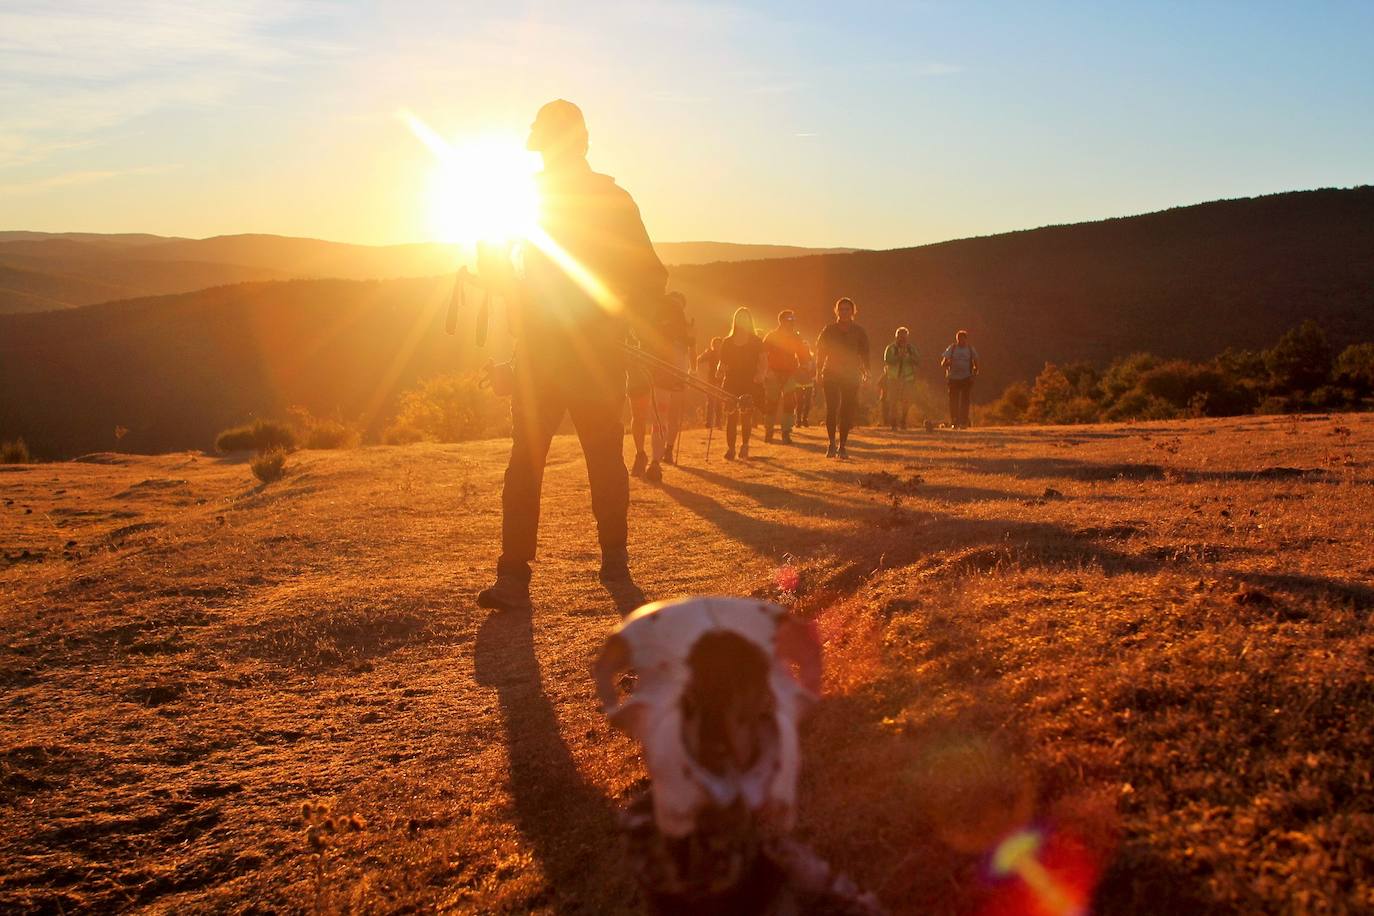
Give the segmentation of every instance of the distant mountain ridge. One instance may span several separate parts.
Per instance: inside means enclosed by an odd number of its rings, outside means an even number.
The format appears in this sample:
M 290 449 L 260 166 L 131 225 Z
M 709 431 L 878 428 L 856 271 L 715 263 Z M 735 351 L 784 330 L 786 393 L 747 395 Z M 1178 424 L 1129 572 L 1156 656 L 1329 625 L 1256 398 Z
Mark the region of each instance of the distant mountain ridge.
M 686 293 L 700 348 L 726 329 L 733 308 L 749 306 L 762 330 L 771 327 L 777 310 L 793 308 L 804 335 L 813 340 L 841 294 L 855 298 L 876 360 L 897 324 L 907 325 L 924 358 L 919 377 L 939 385 L 938 355 L 958 327 L 970 329 L 983 366 L 974 399 L 991 400 L 1011 381 L 1032 379 L 1047 361 L 1088 360 L 1099 364 L 1142 349 L 1167 357 L 1207 358 L 1229 346 L 1260 348 L 1308 317 L 1319 321 L 1335 346 L 1374 339 L 1374 187 L 1283 194 L 1183 207 L 1151 214 L 891 250 L 674 266 L 669 284 Z M 216 430 L 255 415 L 272 415 L 293 404 L 362 422 L 375 432 L 400 390 L 425 375 L 473 367 L 488 354 L 471 354 L 471 330 L 455 339 L 443 334 L 443 313 L 452 282 L 436 277 L 384 281 L 302 280 L 251 283 L 38 314 L 0 315 L 0 440 L 23 434 L 40 455 L 59 456 L 111 448 L 116 425 L 130 430 L 120 448 L 150 452 L 209 446 Z M 28 296 L 47 295 L 29 277 Z M 506 346 L 499 328 L 492 336 L 494 350 Z
M 192 239 L 139 234 L 52 233 L 0 231 L 0 267 L 27 272 L 24 281 L 12 284 L 0 273 L 0 313 L 75 307 L 114 299 L 191 291 L 229 283 L 277 279 L 333 278 L 348 279 L 385 279 L 452 274 L 463 261 L 456 246 L 433 243 L 370 246 L 274 235 L 248 234 Z M 852 250 L 706 242 L 668 243 L 656 246 L 667 264 L 676 264 L 784 257 Z M 43 282 L 30 274 L 49 274 L 51 279 Z M 40 287 L 46 291 L 36 296 L 29 287 Z

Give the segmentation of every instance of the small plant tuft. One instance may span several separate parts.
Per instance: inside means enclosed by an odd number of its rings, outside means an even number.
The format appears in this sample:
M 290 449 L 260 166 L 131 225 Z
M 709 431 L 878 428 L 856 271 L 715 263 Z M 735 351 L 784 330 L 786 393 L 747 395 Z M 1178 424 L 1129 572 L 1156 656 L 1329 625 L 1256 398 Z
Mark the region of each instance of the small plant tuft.
M 0 443 L 0 463 L 7 464 L 25 464 L 30 463 L 32 459 L 27 445 L 24 439 L 21 437 L 16 439 Z
M 286 451 L 281 448 L 272 448 L 258 455 L 249 463 L 254 476 L 265 484 L 274 482 L 281 479 L 285 475 L 286 469 Z

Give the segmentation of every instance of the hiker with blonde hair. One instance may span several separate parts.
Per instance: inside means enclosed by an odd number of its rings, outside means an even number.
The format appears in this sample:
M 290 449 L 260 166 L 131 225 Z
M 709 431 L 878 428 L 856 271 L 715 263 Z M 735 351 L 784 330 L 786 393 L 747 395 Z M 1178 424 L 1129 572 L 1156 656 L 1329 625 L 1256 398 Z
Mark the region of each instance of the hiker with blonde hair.
M 751 311 L 741 306 L 733 315 L 731 332 L 722 342 L 720 361 L 721 387 L 740 400 L 727 407 L 726 431 L 727 447 L 725 459 L 749 458 L 749 444 L 754 416 L 754 404 L 762 402 L 762 386 L 767 364 L 763 341 L 758 337 Z M 737 429 L 740 446 L 736 453 Z

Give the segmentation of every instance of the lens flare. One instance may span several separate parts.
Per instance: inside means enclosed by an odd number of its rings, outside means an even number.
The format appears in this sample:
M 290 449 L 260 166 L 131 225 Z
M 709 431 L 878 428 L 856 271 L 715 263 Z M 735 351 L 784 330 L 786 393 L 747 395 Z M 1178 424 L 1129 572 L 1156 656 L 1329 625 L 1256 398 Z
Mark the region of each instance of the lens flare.
M 1085 916 L 1098 870 L 1090 855 L 1071 836 L 1047 834 L 1039 829 L 1026 828 L 1010 834 L 994 849 L 988 864 L 993 878 L 1009 880 L 993 897 L 984 913 L 1009 916 L 1027 914 L 1039 916 Z
M 525 238 L 537 225 L 538 200 L 533 177 L 539 157 L 525 150 L 518 137 L 487 133 L 451 144 L 413 113 L 404 110 L 398 115 L 436 158 L 429 189 L 430 224 L 435 236 L 446 242 L 469 245 L 480 241 L 503 242 Z

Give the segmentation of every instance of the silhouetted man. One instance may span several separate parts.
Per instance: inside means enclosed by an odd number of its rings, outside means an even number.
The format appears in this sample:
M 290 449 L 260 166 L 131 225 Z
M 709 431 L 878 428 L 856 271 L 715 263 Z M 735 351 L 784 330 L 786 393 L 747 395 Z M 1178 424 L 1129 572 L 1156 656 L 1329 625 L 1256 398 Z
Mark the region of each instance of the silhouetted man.
M 851 298 L 838 299 L 834 308 L 836 319 L 823 329 L 817 340 L 815 355 L 819 375 L 826 398 L 826 422 L 829 444 L 826 457 L 848 459 L 847 442 L 855 417 L 860 386 L 869 376 L 869 344 L 866 332 L 855 321 L 857 307 Z
M 539 226 L 524 247 L 524 279 L 513 293 L 512 328 L 516 338 L 515 382 L 512 406 L 512 447 L 503 490 L 502 549 L 494 585 L 479 592 L 476 603 L 491 609 L 528 610 L 531 563 L 535 556 L 543 472 L 552 437 L 565 415 L 570 415 L 584 452 L 602 557 L 600 577 L 623 610 L 643 599 L 629 574 L 627 550 L 628 477 L 622 453 L 623 431 L 621 416 L 626 380 L 623 346 L 629 323 L 657 308 L 665 290 L 666 272 L 654 251 L 632 198 L 609 177 L 592 171 L 587 161 L 588 135 L 581 110 L 570 102 L 558 99 L 541 107 L 532 125 L 526 147 L 541 154 L 545 168 L 536 178 L 540 207 Z

